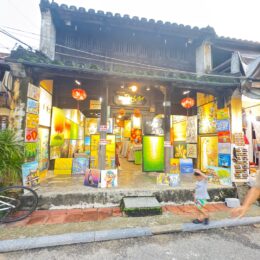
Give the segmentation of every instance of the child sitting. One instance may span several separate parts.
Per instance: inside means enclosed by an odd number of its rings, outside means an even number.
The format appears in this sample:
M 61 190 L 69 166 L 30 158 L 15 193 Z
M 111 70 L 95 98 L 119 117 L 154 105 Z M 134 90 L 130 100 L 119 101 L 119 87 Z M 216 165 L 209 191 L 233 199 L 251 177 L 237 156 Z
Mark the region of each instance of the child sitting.
M 194 171 L 194 175 L 197 181 L 194 195 L 194 200 L 195 204 L 199 211 L 198 218 L 194 220 L 193 221 L 194 224 L 199 224 L 204 223 L 202 224 L 208 225 L 209 221 L 209 216 L 206 209 L 205 208 L 206 203 L 207 205 L 207 200 L 210 199 L 207 189 L 207 183 L 208 185 L 207 178 L 208 178 L 207 175 L 203 174 L 200 170 L 196 169 Z

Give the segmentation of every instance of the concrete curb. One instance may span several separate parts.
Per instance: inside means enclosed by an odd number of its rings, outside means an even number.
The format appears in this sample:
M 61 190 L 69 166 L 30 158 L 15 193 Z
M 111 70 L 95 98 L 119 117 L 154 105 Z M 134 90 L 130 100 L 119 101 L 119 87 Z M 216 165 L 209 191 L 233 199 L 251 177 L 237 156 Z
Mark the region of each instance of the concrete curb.
M 51 247 L 81 243 L 85 243 L 102 241 L 131 238 L 138 237 L 149 236 L 153 235 L 149 228 L 143 227 L 145 228 L 137 228 L 119 229 L 99 231 L 95 231 L 76 233 L 69 233 L 60 235 L 44 236 L 40 237 L 26 238 L 10 240 L 6 240 L 0 241 L 0 252 L 6 252 L 33 249 Z
M 80 243 L 86 243 L 102 241 L 121 239 L 140 237 L 164 234 L 178 232 L 190 232 L 199 231 L 217 228 L 233 227 L 237 226 L 246 225 L 256 224 L 260 223 L 260 217 L 245 217 L 247 218 L 235 219 L 225 219 L 217 221 L 211 221 L 209 225 L 195 224 L 190 223 L 182 224 L 177 224 L 163 225 L 151 227 L 143 227 L 120 229 L 98 231 L 94 231 L 77 233 L 71 233 L 59 235 L 46 236 L 29 238 L 18 239 L 10 240 L 6 240 L 0 241 L 0 252 L 4 252 L 17 251 L 21 250 L 42 248 L 59 246 L 64 245 L 68 245 Z

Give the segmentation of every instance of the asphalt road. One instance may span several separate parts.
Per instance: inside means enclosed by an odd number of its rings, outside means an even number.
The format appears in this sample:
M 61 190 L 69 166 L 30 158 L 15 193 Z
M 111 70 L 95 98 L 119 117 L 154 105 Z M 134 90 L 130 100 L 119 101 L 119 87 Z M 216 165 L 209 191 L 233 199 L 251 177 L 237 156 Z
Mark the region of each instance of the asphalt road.
M 100 260 L 104 259 L 108 260 L 131 259 L 137 260 L 160 259 L 160 260 L 167 259 L 175 260 L 184 259 L 197 259 L 201 260 L 206 259 L 214 260 L 215 259 L 219 260 L 223 259 L 227 260 L 232 259 L 260 260 L 260 228 L 251 227 L 241 227 L 229 229 L 221 229 L 204 232 L 171 234 L 150 237 L 131 239 L 117 240 L 104 242 L 83 244 L 28 251 L 8 253 L 0 255 L 0 259 L 17 259 L 24 260 L 35 259 L 39 260 L 54 259 L 95 259 Z

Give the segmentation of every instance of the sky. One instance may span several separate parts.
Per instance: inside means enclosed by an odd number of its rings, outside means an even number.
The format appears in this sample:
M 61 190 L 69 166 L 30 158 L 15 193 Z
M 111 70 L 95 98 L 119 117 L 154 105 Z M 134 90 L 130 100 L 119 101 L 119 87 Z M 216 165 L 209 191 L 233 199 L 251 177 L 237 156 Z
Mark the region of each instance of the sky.
M 106 12 L 119 13 L 122 15 L 127 14 L 131 17 L 135 16 L 164 21 L 192 26 L 205 27 L 209 25 L 215 29 L 217 35 L 260 42 L 259 16 L 260 4 L 260 0 L 166 0 L 75 0 L 54 0 L 59 4 L 63 3 L 69 5 L 73 5 L 77 7 L 84 7 L 88 9 L 102 10 Z M 0 29 L 3 29 L 36 49 L 39 49 L 39 44 L 41 17 L 39 6 L 40 0 L 0 0 Z M 0 33 L 0 52 L 9 52 L 16 46 L 16 41 Z

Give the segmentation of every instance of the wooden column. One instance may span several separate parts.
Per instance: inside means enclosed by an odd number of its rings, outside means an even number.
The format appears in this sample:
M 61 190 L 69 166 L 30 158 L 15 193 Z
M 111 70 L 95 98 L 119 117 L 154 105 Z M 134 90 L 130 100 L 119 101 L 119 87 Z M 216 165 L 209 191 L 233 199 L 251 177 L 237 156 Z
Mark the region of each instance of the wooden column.
M 171 124 L 170 126 L 171 107 L 171 86 L 166 86 L 164 92 L 164 140 L 168 145 L 165 146 L 164 151 L 164 159 L 165 169 L 165 173 L 169 173 L 170 171 L 170 159 L 172 156 L 172 147 L 168 144 L 170 144 L 170 130 Z
M 107 125 L 107 121 L 108 97 L 108 86 L 106 82 L 103 82 L 102 85 L 103 90 L 102 93 L 101 111 L 100 126 L 105 126 Z M 100 170 L 104 170 L 106 165 L 106 145 L 102 144 L 102 140 L 106 140 L 106 131 L 100 131 L 100 142 L 101 140 L 99 147 L 99 168 Z

